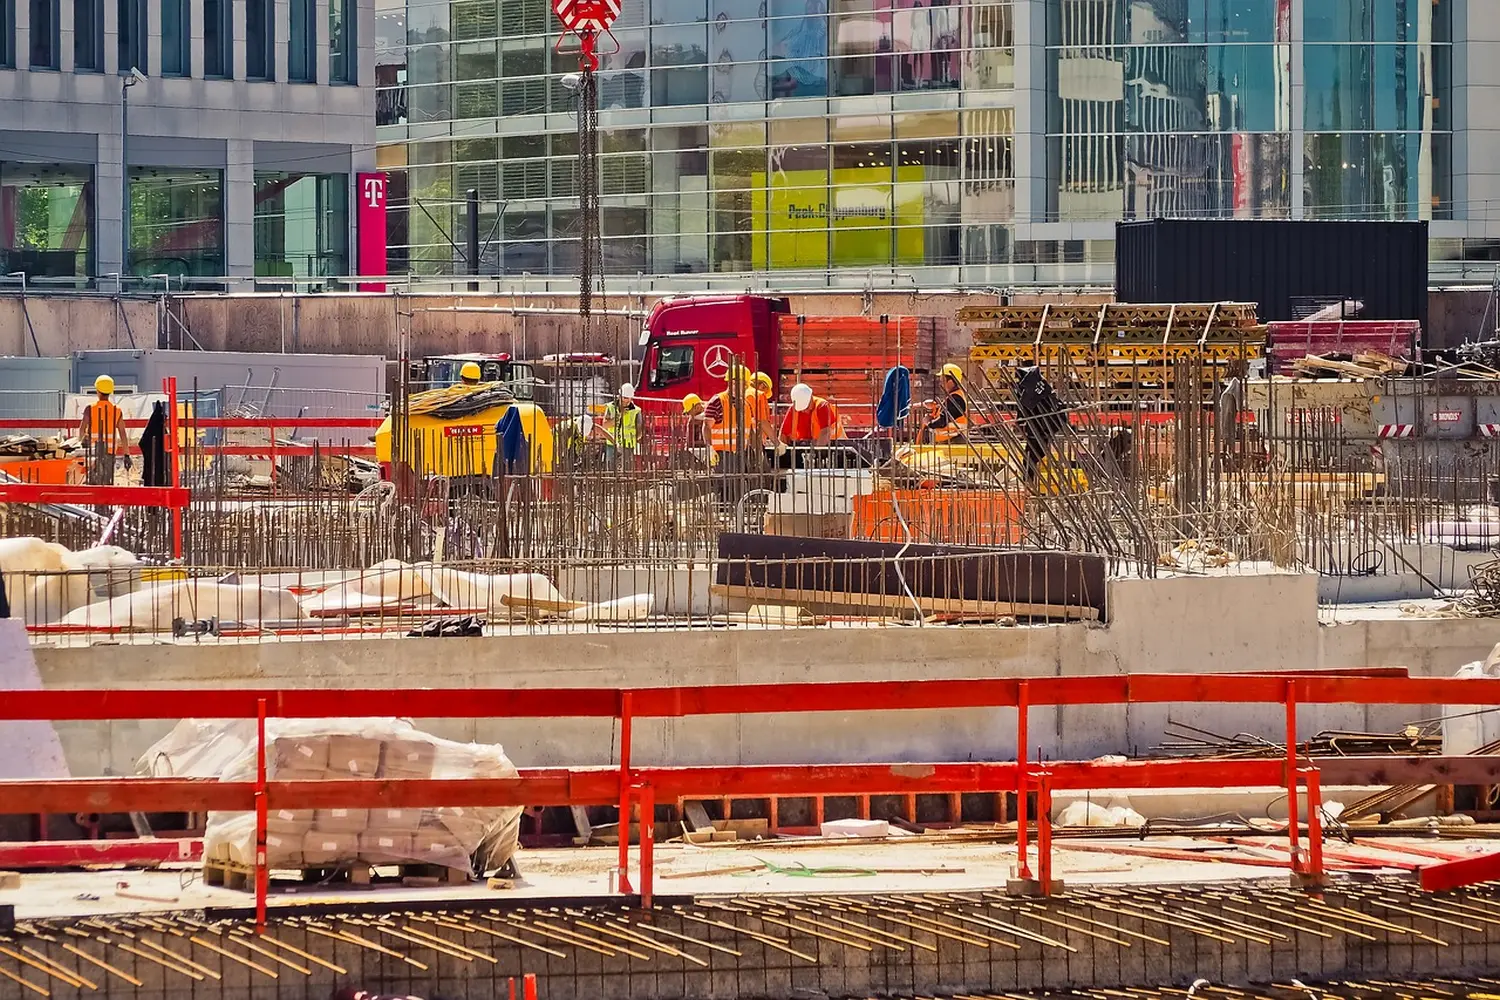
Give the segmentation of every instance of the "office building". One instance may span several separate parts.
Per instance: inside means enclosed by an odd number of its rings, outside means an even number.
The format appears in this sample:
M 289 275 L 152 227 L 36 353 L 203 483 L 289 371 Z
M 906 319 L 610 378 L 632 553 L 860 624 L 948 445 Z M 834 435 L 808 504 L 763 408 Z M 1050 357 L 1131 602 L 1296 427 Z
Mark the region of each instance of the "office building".
M 1435 259 L 1486 256 L 1500 240 L 1500 146 L 1500 3 L 1477 0 L 625 0 L 622 16 L 601 47 L 602 230 L 607 271 L 665 286 L 747 275 L 776 284 L 995 285 L 1109 280 L 1114 220 L 1155 216 L 1431 219 Z M 548 0 L 375 0 L 379 162 L 391 176 L 393 265 L 419 275 L 463 272 L 464 191 L 479 190 L 485 274 L 572 275 L 578 256 L 575 97 L 561 79 L 578 68 L 571 40 L 561 39 Z
M 117 287 L 121 271 L 139 284 L 211 287 L 224 276 L 303 280 L 350 274 L 355 174 L 374 165 L 374 12 L 372 0 L 0 0 L 0 259 L 5 273 L 24 273 L 32 285 Z

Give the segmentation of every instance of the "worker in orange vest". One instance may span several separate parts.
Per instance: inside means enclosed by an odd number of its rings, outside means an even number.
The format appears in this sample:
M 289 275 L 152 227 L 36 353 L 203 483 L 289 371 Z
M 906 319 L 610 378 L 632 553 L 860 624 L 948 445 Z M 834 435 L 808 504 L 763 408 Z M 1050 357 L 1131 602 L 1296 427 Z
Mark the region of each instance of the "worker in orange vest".
M 78 430 L 88 462 L 87 483 L 91 485 L 114 485 L 116 459 L 122 457 L 128 471 L 132 466 L 122 410 L 111 401 L 115 386 L 111 375 L 100 375 L 94 382 L 96 401 L 84 409 Z
M 712 424 L 712 441 L 715 451 L 721 454 L 751 455 L 761 448 L 772 430 L 770 426 L 769 400 L 755 388 L 752 374 L 744 367 L 734 366 L 726 377 L 726 387 L 707 404 L 706 413 Z
M 826 446 L 833 438 L 838 426 L 838 415 L 828 400 L 815 395 L 811 387 L 803 383 L 797 383 L 790 391 L 791 408 L 787 411 L 780 429 L 781 440 L 791 446 Z

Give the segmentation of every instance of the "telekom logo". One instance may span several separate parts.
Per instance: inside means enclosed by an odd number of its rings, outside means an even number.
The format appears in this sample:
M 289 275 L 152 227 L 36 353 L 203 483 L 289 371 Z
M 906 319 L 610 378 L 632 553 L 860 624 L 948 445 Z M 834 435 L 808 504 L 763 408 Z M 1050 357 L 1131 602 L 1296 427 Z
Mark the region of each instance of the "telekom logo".
M 385 178 L 377 176 L 368 176 L 363 179 L 363 189 L 362 193 L 368 208 L 375 209 L 382 207 L 385 200 Z

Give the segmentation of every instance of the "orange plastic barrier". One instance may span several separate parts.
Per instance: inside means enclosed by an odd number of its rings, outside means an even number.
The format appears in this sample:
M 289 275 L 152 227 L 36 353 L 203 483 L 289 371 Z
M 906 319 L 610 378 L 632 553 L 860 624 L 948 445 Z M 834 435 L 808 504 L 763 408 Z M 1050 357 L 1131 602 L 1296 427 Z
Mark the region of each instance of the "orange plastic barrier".
M 907 541 L 907 527 L 913 541 L 977 545 L 1018 544 L 1022 539 L 1021 514 L 1024 508 L 1022 495 L 1000 490 L 879 490 L 854 498 L 851 537 L 890 542 Z

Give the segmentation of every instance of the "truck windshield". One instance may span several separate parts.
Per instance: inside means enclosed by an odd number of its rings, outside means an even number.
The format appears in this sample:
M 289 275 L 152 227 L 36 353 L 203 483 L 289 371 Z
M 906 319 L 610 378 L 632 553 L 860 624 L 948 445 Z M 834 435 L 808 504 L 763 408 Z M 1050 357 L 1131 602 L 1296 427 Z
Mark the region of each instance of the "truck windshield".
M 689 345 L 659 347 L 651 377 L 651 387 L 661 388 L 674 382 L 685 380 L 692 376 L 695 354 L 693 346 Z

